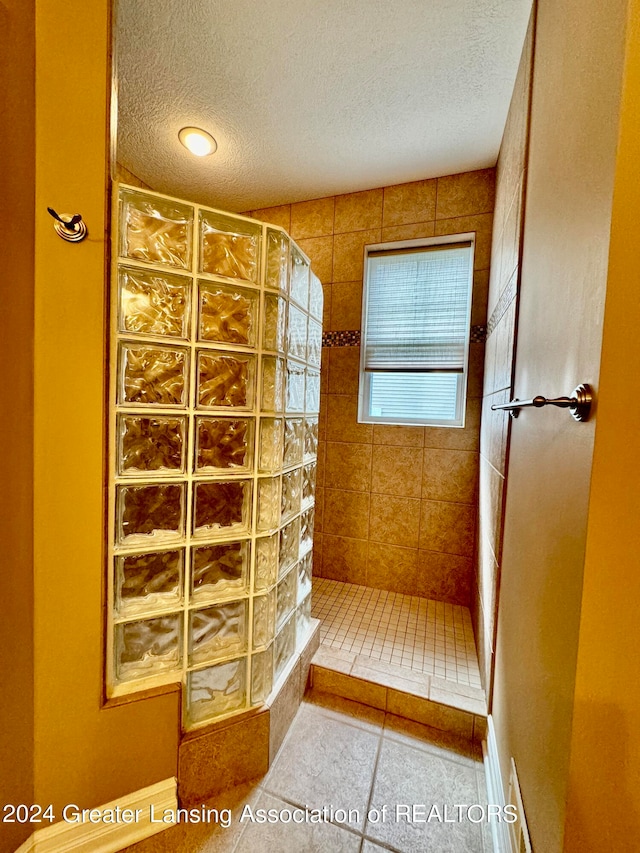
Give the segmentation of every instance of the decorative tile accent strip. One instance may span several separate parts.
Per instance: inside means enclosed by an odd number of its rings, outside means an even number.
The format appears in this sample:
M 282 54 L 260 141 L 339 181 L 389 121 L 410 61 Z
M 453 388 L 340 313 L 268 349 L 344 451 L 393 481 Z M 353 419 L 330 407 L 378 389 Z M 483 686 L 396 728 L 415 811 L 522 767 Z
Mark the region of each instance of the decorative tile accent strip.
M 322 347 L 337 347 L 360 346 L 361 338 L 361 334 L 360 330 L 353 330 L 351 331 L 331 331 L 323 332 L 322 339 Z
M 503 291 L 497 303 L 487 324 L 486 337 L 488 338 L 492 333 L 509 306 L 516 295 L 518 278 L 518 269 L 516 268 L 509 282 Z
M 471 325 L 470 343 L 483 343 L 486 341 L 487 333 L 487 327 L 484 325 Z

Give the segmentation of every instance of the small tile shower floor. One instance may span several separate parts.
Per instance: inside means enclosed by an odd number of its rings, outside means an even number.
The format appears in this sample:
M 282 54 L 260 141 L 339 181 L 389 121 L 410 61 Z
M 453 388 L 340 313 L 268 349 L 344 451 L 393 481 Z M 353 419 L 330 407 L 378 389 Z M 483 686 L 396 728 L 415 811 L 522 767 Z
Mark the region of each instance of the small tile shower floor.
M 434 803 L 443 817 L 445 804 L 451 819 L 456 804 L 478 804 L 486 809 L 487 797 L 484 769 L 479 749 L 454 736 L 348 700 L 309 690 L 267 775 L 253 784 L 239 786 L 208 802 L 208 808 L 232 809 L 231 825 L 226 829 L 212 824 L 179 824 L 127 849 L 127 853 L 262 853 L 266 850 L 283 853 L 368 853 L 429 851 L 433 853 L 493 853 L 490 829 L 487 823 L 474 823 L 481 811 L 471 811 L 472 820 L 411 822 L 395 811 L 398 804 L 426 805 L 425 816 Z M 240 819 L 247 804 L 253 809 L 334 808 L 334 819 L 319 823 L 255 823 Z M 374 822 L 371 810 L 385 807 L 387 819 Z M 353 810 L 347 823 L 337 819 L 336 809 Z
M 320 639 L 322 645 L 382 661 L 418 672 L 477 688 L 481 687 L 480 675 L 471 618 L 468 608 L 439 601 L 316 577 L 313 581 L 312 616 L 321 620 Z

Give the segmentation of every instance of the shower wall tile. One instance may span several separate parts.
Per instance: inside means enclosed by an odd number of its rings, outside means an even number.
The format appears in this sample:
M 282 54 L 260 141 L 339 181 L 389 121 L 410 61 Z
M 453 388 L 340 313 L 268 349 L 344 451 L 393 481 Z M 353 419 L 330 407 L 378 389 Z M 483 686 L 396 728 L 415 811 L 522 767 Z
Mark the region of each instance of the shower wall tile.
M 423 550 L 418 552 L 418 595 L 468 607 L 471 600 L 471 589 L 473 574 L 473 563 L 471 558 Z
M 291 236 L 298 241 L 298 239 L 328 235 L 333 235 L 335 201 L 333 196 L 313 200 L 300 202 L 291 205 Z
M 372 445 L 362 444 L 328 442 L 326 446 L 326 461 L 325 482 L 326 488 L 342 489 L 367 492 L 371 491 L 372 478 L 371 474 L 372 456 Z
M 493 212 L 495 193 L 495 169 L 491 168 L 447 176 L 438 179 L 438 190 L 436 212 L 436 219 L 445 219 L 456 217 L 470 216 L 482 212 Z
M 419 539 L 420 509 L 420 501 L 416 499 L 383 495 L 371 494 L 371 506 L 369 538 L 373 541 L 383 542 L 395 545 L 404 545 L 408 547 L 417 547 Z
M 391 186 L 384 188 L 383 218 L 382 227 L 405 225 L 411 223 L 420 223 L 435 219 L 436 207 L 436 197 L 437 179 L 429 179 Z
M 332 301 L 330 330 L 334 331 L 349 330 L 360 330 L 362 319 L 362 303 L 363 287 L 362 280 L 353 282 L 337 282 L 332 285 Z
M 365 585 L 367 575 L 367 558 L 368 544 L 365 539 L 355 539 L 331 535 L 323 535 L 323 565 L 325 569 L 324 576 L 336 580 L 347 580 L 351 583 Z
M 429 582 L 433 589 L 441 589 L 445 600 L 468 599 L 471 582 L 470 521 L 477 492 L 479 431 L 483 377 L 484 345 L 471 344 L 465 428 L 449 429 L 361 424 L 357 422 L 360 346 L 326 346 L 322 352 L 314 558 L 313 574 L 414 594 L 420 590 L 420 574 L 426 563 L 440 568 Z M 310 259 L 324 286 L 324 331 L 351 332 L 361 329 L 363 258 L 365 244 L 475 231 L 477 242 L 474 282 L 473 324 L 485 325 L 489 282 L 494 174 L 492 169 L 435 179 L 427 179 L 291 205 L 291 234 Z M 444 563 L 452 569 L 452 581 L 447 585 L 440 577 Z M 443 529 L 452 512 L 451 529 Z
M 383 189 L 375 189 L 337 196 L 335 202 L 334 234 L 380 228 L 382 224 L 383 198 Z
M 281 227 L 291 234 L 291 205 L 288 204 L 251 211 L 251 216 L 267 223 Z

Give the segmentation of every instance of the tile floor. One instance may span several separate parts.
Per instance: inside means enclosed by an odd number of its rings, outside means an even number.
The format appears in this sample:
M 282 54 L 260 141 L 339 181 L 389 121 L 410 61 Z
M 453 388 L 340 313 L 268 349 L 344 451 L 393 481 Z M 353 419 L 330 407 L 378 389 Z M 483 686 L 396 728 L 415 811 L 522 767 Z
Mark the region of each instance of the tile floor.
M 402 667 L 477 688 L 481 687 L 477 655 L 470 614 L 468 608 L 443 602 L 316 577 L 313 581 L 312 616 L 321 620 L 320 638 L 323 645 L 380 660 Z
M 463 820 L 412 822 L 396 811 L 397 805 L 426 805 L 425 816 L 434 804 L 443 818 L 446 804 L 450 820 L 457 804 L 487 806 L 484 770 L 478 748 L 461 739 L 384 712 L 312 690 L 308 692 L 271 768 L 262 780 L 233 789 L 208 804 L 209 808 L 231 808 L 231 824 L 227 829 L 215 824 L 180 824 L 127 849 L 127 853 L 262 853 L 266 850 L 282 853 L 415 853 L 493 853 L 490 825 Z M 293 808 L 334 809 L 333 820 L 313 823 L 256 823 L 240 819 L 247 804 L 253 809 L 289 810 Z M 386 821 L 374 821 L 373 808 L 380 815 L 386 805 Z M 345 821 L 336 809 L 352 810 Z M 474 821 L 481 812 L 477 809 L 471 814 Z

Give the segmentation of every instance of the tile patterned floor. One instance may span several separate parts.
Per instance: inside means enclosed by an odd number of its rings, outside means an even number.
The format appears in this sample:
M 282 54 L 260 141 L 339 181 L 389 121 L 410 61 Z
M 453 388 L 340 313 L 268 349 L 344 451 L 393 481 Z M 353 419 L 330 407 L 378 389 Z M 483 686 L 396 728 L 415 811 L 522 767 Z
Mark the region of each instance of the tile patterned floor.
M 321 643 L 332 648 L 344 650 L 473 687 L 481 687 L 477 655 L 469 608 L 433 600 L 320 578 L 313 578 L 312 616 L 321 620 Z
M 265 850 L 287 853 L 416 853 L 427 850 L 431 853 L 493 853 L 490 826 L 485 822 L 474 823 L 464 816 L 458 821 L 409 821 L 396 805 L 425 805 L 428 812 L 436 804 L 442 815 L 447 804 L 450 818 L 456 804 L 487 806 L 487 796 L 484 769 L 478 748 L 458 738 L 390 714 L 311 690 L 307 695 L 268 774 L 256 783 L 231 789 L 207 805 L 212 808 L 232 808 L 232 821 L 227 829 L 211 824 L 180 824 L 127 849 L 127 853 L 261 853 Z M 254 823 L 240 820 L 246 803 L 255 809 L 289 810 L 293 808 L 327 809 L 327 819 L 320 822 L 282 823 Z M 373 821 L 373 808 L 381 815 L 386 805 L 387 820 Z M 343 820 L 337 809 L 352 810 Z

